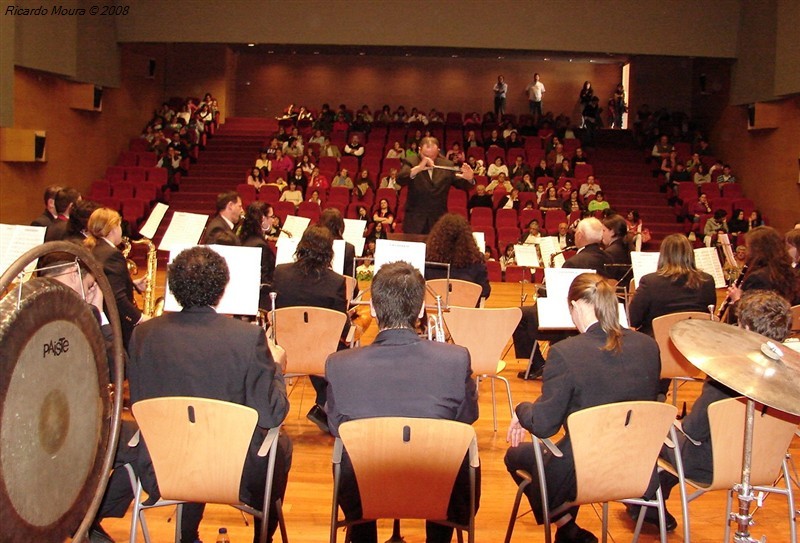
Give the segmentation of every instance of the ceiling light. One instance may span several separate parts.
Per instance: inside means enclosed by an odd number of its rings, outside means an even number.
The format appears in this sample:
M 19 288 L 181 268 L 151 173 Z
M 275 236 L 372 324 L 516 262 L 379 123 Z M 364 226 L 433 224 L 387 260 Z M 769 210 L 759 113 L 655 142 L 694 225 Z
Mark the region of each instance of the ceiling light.
M 253 43 L 248 43 L 247 46 L 249 47 L 253 47 L 256 45 Z

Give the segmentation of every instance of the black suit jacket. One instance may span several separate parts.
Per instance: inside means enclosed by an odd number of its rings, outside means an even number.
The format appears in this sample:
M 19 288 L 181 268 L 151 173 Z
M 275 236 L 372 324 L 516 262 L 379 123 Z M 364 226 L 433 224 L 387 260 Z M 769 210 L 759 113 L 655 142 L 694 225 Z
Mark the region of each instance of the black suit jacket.
M 49 211 L 45 209 L 42 214 L 35 219 L 31 222 L 31 226 L 35 226 L 48 227 L 55 222 L 56 222 L 56 218 L 51 215 Z
M 324 269 L 320 275 L 311 277 L 301 274 L 295 263 L 277 265 L 273 278 L 273 290 L 277 293 L 276 308 L 303 306 L 309 306 L 325 308 L 343 312 L 347 312 L 347 303 L 345 293 L 345 280 L 343 276 L 329 269 Z
M 410 178 L 410 170 L 419 163 L 419 158 L 415 157 L 405 162 L 397 177 L 397 183 L 402 186 L 407 186 L 408 197 L 406 203 L 404 220 L 402 224 L 403 233 L 427 234 L 435 222 L 447 212 L 447 197 L 450 187 L 454 185 L 460 188 L 467 188 L 471 186 L 470 182 L 456 176 L 456 172 L 434 168 L 432 179 L 428 172 L 421 172 L 414 178 Z M 435 165 L 454 166 L 453 162 L 439 156 L 434 161 Z
M 212 307 L 199 307 L 164 315 L 146 322 L 136 328 L 129 347 L 130 362 L 127 370 L 132 404 L 143 399 L 172 396 L 186 396 L 216 399 L 252 407 L 258 412 L 258 427 L 271 428 L 280 424 L 284 419 L 289 407 L 283 376 L 277 367 L 267 347 L 263 330 L 238 320 L 217 314 Z M 146 450 L 140 446 L 139 472 L 148 493 L 156 487 Z M 245 465 L 258 462 L 257 452 L 265 435 L 260 431 L 255 430 Z M 263 488 L 263 472 L 259 482 Z
M 338 437 L 338 425 L 349 420 L 385 416 L 402 416 L 454 420 L 470 424 L 478 418 L 478 410 L 476 386 L 473 380 L 469 353 L 464 347 L 422 340 L 412 329 L 382 330 L 371 345 L 330 355 L 326 363 L 326 378 L 328 382 L 328 397 L 326 409 L 331 433 Z
M 462 280 L 477 284 L 482 287 L 481 298 L 488 298 L 491 293 L 491 285 L 488 278 L 488 272 L 485 262 L 478 262 L 463 268 L 450 267 L 450 278 L 455 279 Z M 447 269 L 433 266 L 425 268 L 425 279 L 445 279 L 447 276 Z
M 618 280 L 625 277 L 629 280 L 632 276 L 629 272 L 631 264 L 630 252 L 627 245 L 623 239 L 617 239 L 605 248 L 605 252 L 611 256 L 611 264 L 624 265 L 626 266 L 615 266 L 607 268 L 609 277 Z
M 268 243 L 263 237 L 257 236 L 251 236 L 243 242 L 242 246 L 249 247 L 256 247 L 261 249 L 261 269 L 259 307 L 263 309 L 268 309 L 272 306 L 269 297 L 269 293 L 272 288 L 273 276 L 275 268 L 276 257 Z
M 215 215 L 208 223 L 202 237 L 202 243 L 206 244 L 210 243 L 209 239 L 213 242 L 216 236 L 221 229 L 230 232 L 234 232 L 220 215 Z M 242 245 L 237 236 L 237 239 L 236 245 Z
M 103 267 L 103 270 L 107 277 L 111 287 L 120 317 L 123 342 L 126 347 L 128 346 L 134 327 L 140 320 L 142 313 L 133 301 L 133 282 L 128 271 L 125 259 L 120 251 L 100 238 L 91 252 Z M 104 300 L 104 310 L 107 314 L 108 300 Z
M 703 279 L 699 288 L 690 288 L 686 286 L 685 278 L 674 281 L 670 278 L 654 273 L 647 274 L 642 277 L 629 307 L 630 317 L 630 325 L 649 335 L 653 336 L 652 322 L 655 318 L 663 315 L 686 311 L 694 311 L 707 312 L 708 306 L 716 304 L 716 296 L 715 285 L 713 276 L 701 271 Z
M 61 241 L 65 239 L 67 235 L 68 221 L 64 220 L 56 219 L 47 227 L 44 240 L 45 242 L 56 241 Z
M 565 261 L 563 268 L 584 269 L 594 269 L 600 275 L 607 278 L 611 278 L 604 265 L 612 262 L 612 257 L 600 248 L 599 244 L 595 243 L 587 245 L 575 255 Z

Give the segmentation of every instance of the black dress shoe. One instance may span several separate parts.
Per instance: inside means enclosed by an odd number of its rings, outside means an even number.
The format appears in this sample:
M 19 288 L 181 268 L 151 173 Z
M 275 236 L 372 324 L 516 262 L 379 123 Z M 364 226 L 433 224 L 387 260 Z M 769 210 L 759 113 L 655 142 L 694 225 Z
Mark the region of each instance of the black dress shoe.
M 307 418 L 312 422 L 322 431 L 329 434 L 329 431 L 327 415 L 323 409 L 319 405 L 315 404 L 307 414 Z
M 557 543 L 598 543 L 598 538 L 591 532 L 578 526 L 573 520 L 563 526 L 559 527 L 556 532 L 554 541 Z
M 526 378 L 526 371 L 522 371 L 518 372 L 518 378 L 522 379 L 533 380 L 540 379 L 543 373 L 544 367 L 542 367 L 531 369 Z
M 644 522 L 646 524 L 652 525 L 658 528 L 659 524 L 658 510 L 654 507 L 646 507 Z M 665 507 L 665 527 L 667 532 L 673 532 L 677 527 L 677 521 L 674 516 L 669 513 Z M 637 521 L 640 509 L 640 506 L 630 505 L 626 505 L 626 510 L 630 518 L 635 522 Z
M 92 543 L 115 543 L 114 539 L 106 532 L 98 522 L 95 522 L 92 526 L 89 531 L 89 541 Z

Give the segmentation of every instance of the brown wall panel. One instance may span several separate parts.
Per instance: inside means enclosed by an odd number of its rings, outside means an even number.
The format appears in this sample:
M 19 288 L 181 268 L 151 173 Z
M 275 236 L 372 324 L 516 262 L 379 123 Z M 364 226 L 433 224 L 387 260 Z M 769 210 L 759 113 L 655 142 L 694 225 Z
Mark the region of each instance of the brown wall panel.
M 155 79 L 146 79 L 140 72 L 123 69 L 122 87 L 118 89 L 104 89 L 103 112 L 86 112 L 69 108 L 69 86 L 74 84 L 55 76 L 17 67 L 14 78 L 14 128 L 45 129 L 47 137 L 46 163 L 25 163 L 0 162 L 0 223 L 27 224 L 42 211 L 41 195 L 45 187 L 55 183 L 73 186 L 82 191 L 87 191 L 93 180 L 102 177 L 107 166 L 114 164 L 120 151 L 126 148 L 129 139 L 138 135 L 162 97 L 163 87 L 159 74 Z M 123 52 L 122 65 L 130 67 L 129 52 Z
M 783 232 L 792 227 L 800 218 L 800 185 L 798 181 L 798 157 L 800 153 L 800 100 L 796 98 L 773 102 L 778 108 L 779 127 L 772 129 L 747 131 L 747 111 L 745 107 L 731 106 L 725 109 L 712 135 L 715 153 L 729 162 L 742 185 L 746 196 L 758 202 L 760 208 L 768 217 L 770 224 Z
M 236 116 L 274 116 L 289 103 L 302 104 L 316 109 L 325 101 L 334 107 L 343 102 L 353 109 L 367 103 L 373 109 L 388 103 L 393 109 L 402 104 L 409 110 L 414 106 L 427 111 L 434 107 L 441 111 L 489 111 L 493 109 L 493 87 L 499 74 L 503 74 L 509 86 L 506 112 L 518 114 L 529 112 L 524 89 L 538 71 L 546 88 L 544 110 L 573 115 L 580 89 L 585 80 L 591 80 L 602 100 L 610 96 L 620 77 L 620 65 L 559 62 L 535 62 L 474 58 L 426 58 L 307 55 L 273 55 L 239 54 L 236 82 Z

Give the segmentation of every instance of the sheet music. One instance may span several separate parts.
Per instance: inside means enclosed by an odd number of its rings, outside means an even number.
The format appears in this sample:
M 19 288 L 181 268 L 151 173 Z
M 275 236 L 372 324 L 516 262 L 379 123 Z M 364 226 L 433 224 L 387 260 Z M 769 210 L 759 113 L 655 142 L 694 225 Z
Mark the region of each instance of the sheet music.
M 590 269 L 556 268 L 545 268 L 544 272 L 545 276 L 545 282 L 547 286 L 547 298 L 556 299 L 560 298 L 566 301 L 568 294 L 569 288 L 576 277 L 583 273 L 596 273 L 596 270 Z
M 550 263 L 552 259 L 552 255 L 561 251 L 557 236 L 547 236 L 540 239 L 539 245 L 543 262 L 542 265 L 545 267 L 551 267 Z M 555 256 L 554 262 L 552 267 L 561 268 L 565 262 L 565 259 L 563 253 Z
M 399 261 L 404 261 L 409 263 L 424 275 L 425 271 L 426 247 L 425 243 L 402 241 L 383 239 L 377 239 L 376 244 L 374 266 L 376 273 L 379 271 L 381 266 L 388 263 Z
M 0 224 L 0 271 L 4 272 L 21 256 L 28 251 L 42 244 L 46 233 L 46 227 L 18 225 Z M 25 272 L 31 272 L 36 269 L 38 258 L 25 267 Z
M 727 263 L 731 268 L 737 268 L 737 265 L 735 261 L 733 250 L 729 237 L 727 233 L 718 233 L 717 240 L 718 244 L 722 246 L 724 256 Z
M 290 237 L 286 236 L 278 239 L 276 243 L 276 266 L 282 264 L 291 263 L 295 261 L 294 256 L 297 246 L 300 240 L 300 237 Z
M 631 252 L 631 257 L 632 267 L 635 284 L 639 285 L 642 277 L 647 274 L 656 272 L 660 253 L 656 252 Z
M 485 234 L 484 232 L 473 232 L 473 237 L 481 253 L 483 253 L 486 251 Z
M 224 246 L 220 245 L 209 245 L 208 247 L 221 255 L 226 261 L 229 269 L 230 279 L 223 295 L 216 309 L 219 314 L 257 315 L 260 290 L 261 248 L 257 247 Z M 170 290 L 167 283 L 165 294 L 165 311 L 181 311 L 181 307 Z M 169 261 L 172 262 L 182 249 L 170 251 Z
M 152 240 L 155 236 L 158 228 L 166 213 L 169 207 L 165 203 L 158 202 L 152 210 L 145 224 L 140 230 L 141 235 Z
M 514 254 L 517 265 L 528 267 L 539 267 L 541 266 L 536 249 L 536 245 L 530 244 L 527 245 L 519 244 L 514 246 Z
M 170 251 L 194 246 L 199 243 L 209 217 L 207 215 L 183 212 L 175 212 L 165 233 L 158 248 L 159 250 Z
M 697 268 L 709 274 L 714 278 L 715 284 L 715 288 L 726 288 L 726 283 L 721 264 L 715 247 L 694 248 L 695 259 Z
M 287 215 L 286 219 L 282 227 L 279 236 L 279 240 L 290 237 L 295 238 L 299 241 L 310 222 L 310 218 L 291 215 Z
M 331 268 L 342 276 L 344 274 L 345 254 L 346 244 L 345 240 L 333 240 L 333 251 L 334 255 L 332 261 Z
M 549 329 L 558 330 L 576 330 L 570 314 L 568 302 L 566 297 L 560 298 L 551 298 L 548 288 L 548 297 L 541 297 L 537 299 L 537 311 L 539 319 L 539 330 Z M 626 311 L 623 303 L 618 303 L 618 312 L 620 325 L 624 328 L 629 328 Z
M 366 240 L 363 233 L 366 227 L 366 221 L 353 219 L 344 219 L 345 227 L 343 234 L 344 240 L 354 245 L 355 249 L 355 254 L 359 257 L 363 255 L 363 250 Z

